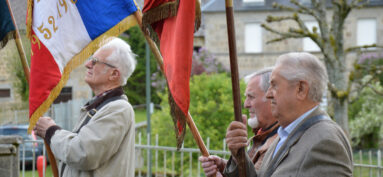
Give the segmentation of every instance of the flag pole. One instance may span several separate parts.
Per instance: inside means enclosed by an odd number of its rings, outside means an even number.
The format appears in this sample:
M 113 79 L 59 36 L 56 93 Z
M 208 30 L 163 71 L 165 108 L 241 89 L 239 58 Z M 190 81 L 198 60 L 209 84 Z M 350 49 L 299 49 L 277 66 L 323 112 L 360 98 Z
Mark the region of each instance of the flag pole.
M 29 83 L 30 75 L 29 69 L 26 57 L 20 36 L 18 29 L 13 13 L 11 9 L 11 4 L 10 6 L 9 0 L 6 0 L 7 5 L 12 19 L 13 24 L 15 28 L 15 40 L 19 55 L 20 55 L 20 59 L 22 64 L 25 76 L 28 83 Z
M 21 62 L 23 67 L 24 72 L 28 85 L 30 82 L 30 72 L 23 46 L 22 47 L 22 43 L 17 25 L 14 17 L 13 12 L 11 8 L 11 3 L 10 5 L 9 0 L 6 0 L 7 4 L 12 20 L 13 24 L 15 28 L 15 38 L 16 44 L 20 57 Z M 53 175 L 55 177 L 59 177 L 58 174 L 58 170 L 55 158 L 47 142 L 44 139 L 44 143 L 47 151 L 51 166 Z
M 226 10 L 227 27 L 228 37 L 229 50 L 230 60 L 231 75 L 232 83 L 233 100 L 234 104 L 235 120 L 238 121 L 242 122 L 241 103 L 240 91 L 239 82 L 238 66 L 237 61 L 236 45 L 235 32 L 234 22 L 233 7 L 233 0 L 225 0 Z M 238 164 L 239 172 L 239 176 L 241 177 L 245 177 L 246 175 L 245 156 L 245 148 L 242 148 L 238 150 L 236 157 Z
M 208 150 L 207 149 L 203 141 L 195 124 L 189 112 L 188 115 L 184 117 L 186 117 L 186 121 L 199 148 L 203 156 L 209 156 Z M 159 65 L 162 72 L 164 73 L 163 63 L 163 59 L 161 54 L 157 46 L 151 38 L 144 32 L 143 33 L 148 43 L 150 48 L 154 55 L 158 64 Z M 134 14 L 137 21 L 141 29 L 142 25 L 142 14 L 140 10 L 137 10 Z

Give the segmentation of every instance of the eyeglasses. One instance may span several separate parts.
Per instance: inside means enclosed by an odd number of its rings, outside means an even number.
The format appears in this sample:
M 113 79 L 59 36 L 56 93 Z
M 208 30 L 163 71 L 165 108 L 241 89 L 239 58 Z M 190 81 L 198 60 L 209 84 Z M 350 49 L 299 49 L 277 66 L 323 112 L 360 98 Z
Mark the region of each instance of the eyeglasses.
M 101 63 L 106 65 L 112 68 L 116 68 L 116 67 L 112 65 L 105 62 L 99 61 L 99 59 L 93 56 L 91 56 L 87 59 L 90 60 L 91 60 L 92 64 L 92 66 L 96 65 L 97 63 Z

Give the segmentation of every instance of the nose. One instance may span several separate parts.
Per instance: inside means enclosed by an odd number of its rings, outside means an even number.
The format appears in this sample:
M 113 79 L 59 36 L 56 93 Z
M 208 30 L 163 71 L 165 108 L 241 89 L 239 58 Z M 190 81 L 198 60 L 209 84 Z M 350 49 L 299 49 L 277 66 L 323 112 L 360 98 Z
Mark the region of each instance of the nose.
M 248 98 L 246 98 L 244 104 L 245 109 L 246 108 L 250 108 L 251 107 L 250 102 Z
M 85 67 L 88 69 L 92 68 L 93 64 L 92 66 L 92 61 L 91 60 L 87 60 L 85 64 Z
M 269 87 L 266 93 L 266 98 L 269 99 L 273 99 L 273 95 L 271 90 Z

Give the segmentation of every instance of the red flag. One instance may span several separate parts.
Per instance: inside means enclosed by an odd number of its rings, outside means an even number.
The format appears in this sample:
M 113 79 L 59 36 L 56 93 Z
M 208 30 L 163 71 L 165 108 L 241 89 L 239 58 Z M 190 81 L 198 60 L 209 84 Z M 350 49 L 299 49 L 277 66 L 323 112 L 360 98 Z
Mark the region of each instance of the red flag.
M 177 140 L 177 147 L 179 148 L 182 144 L 185 131 L 185 118 L 188 114 L 190 100 L 189 81 L 190 76 L 193 50 L 193 35 L 195 27 L 195 10 L 196 2 L 192 0 L 145 0 L 143 11 L 143 28 L 150 27 L 157 33 L 160 46 L 160 50 L 164 60 L 164 71 L 168 82 L 169 92 L 169 103 L 171 106 L 171 112 L 175 124 Z

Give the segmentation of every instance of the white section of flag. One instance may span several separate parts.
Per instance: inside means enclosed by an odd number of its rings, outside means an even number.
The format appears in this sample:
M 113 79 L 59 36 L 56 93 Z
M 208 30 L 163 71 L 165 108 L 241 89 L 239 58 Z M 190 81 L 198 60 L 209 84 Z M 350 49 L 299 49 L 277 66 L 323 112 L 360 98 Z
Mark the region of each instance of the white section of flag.
M 91 40 L 75 4 L 71 3 L 71 1 L 49 0 L 45 0 L 37 2 L 37 0 L 34 0 L 33 21 L 32 27 L 40 41 L 45 45 L 50 52 L 57 64 L 59 68 L 61 73 L 63 73 L 63 69 L 73 56 L 80 52 L 85 46 L 91 42 Z M 49 37 L 47 32 L 49 29 L 51 36 L 48 40 L 45 36 Z M 63 2 L 65 2 L 67 9 L 65 12 L 65 5 L 59 5 Z M 54 32 L 54 27 L 52 21 L 53 18 L 56 29 Z M 42 25 L 43 23 L 43 28 L 38 28 Z

